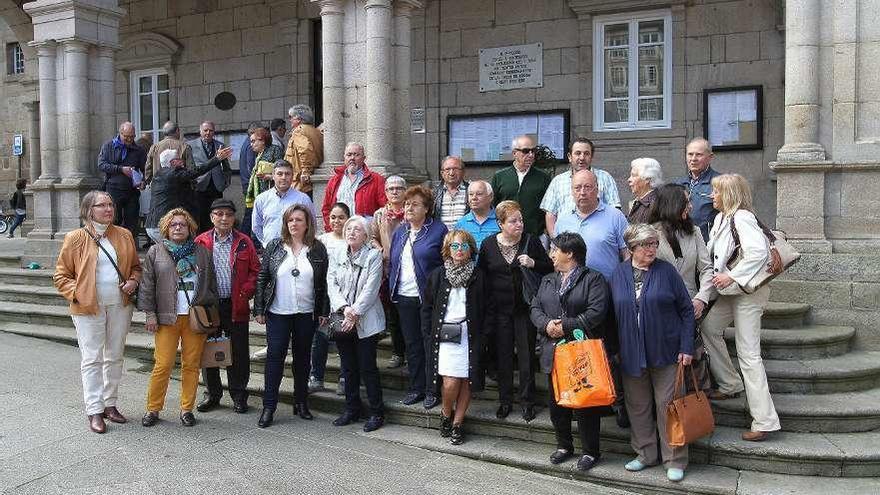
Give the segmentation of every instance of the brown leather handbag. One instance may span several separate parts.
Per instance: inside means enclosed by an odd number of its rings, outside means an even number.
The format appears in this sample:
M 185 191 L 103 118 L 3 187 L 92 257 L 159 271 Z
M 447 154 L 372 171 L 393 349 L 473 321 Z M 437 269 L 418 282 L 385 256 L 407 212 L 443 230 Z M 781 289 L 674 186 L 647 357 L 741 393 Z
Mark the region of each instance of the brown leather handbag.
M 693 366 L 688 367 L 696 392 L 685 395 L 684 388 L 684 381 L 685 365 L 679 364 L 678 366 L 672 400 L 667 406 L 666 434 L 669 445 L 675 447 L 682 447 L 714 432 L 714 419 L 709 401 L 705 394 L 698 388 Z
M 219 310 L 219 306 L 193 305 L 187 290 L 183 291 L 189 305 L 189 322 L 190 330 L 198 334 L 211 334 L 217 331 L 221 325 Z M 180 284 L 185 284 L 183 278 L 179 277 Z

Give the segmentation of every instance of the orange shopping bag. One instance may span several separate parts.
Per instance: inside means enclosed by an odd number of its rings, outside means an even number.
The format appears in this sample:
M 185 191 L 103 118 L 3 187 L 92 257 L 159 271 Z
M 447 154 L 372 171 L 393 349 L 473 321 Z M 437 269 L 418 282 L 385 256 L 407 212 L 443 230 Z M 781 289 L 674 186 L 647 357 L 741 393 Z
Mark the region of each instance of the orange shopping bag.
M 575 337 L 580 340 L 560 343 L 556 345 L 551 376 L 555 393 L 555 398 L 558 405 L 570 408 L 581 408 L 613 405 L 616 395 L 607 356 L 601 339 L 591 339 L 583 340 L 583 332 L 575 329 Z

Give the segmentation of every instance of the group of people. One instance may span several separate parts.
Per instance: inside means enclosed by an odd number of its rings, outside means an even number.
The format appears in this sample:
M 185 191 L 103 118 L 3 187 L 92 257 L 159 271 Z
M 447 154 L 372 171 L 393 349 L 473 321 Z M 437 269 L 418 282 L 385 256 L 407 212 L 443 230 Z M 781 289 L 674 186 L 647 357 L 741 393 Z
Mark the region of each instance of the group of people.
M 747 293 L 737 289 L 766 267 L 770 248 L 754 214 L 749 186 L 742 176 L 713 171 L 711 145 L 700 137 L 687 144 L 688 176 L 664 185 L 662 166 L 650 157 L 633 160 L 628 181 L 634 198 L 625 216 L 613 177 L 592 165 L 595 149 L 587 138 L 576 138 L 567 153 L 571 168 L 553 178 L 534 166 L 536 144 L 526 135 L 512 142 L 513 164 L 486 180 L 464 181 L 464 161 L 451 155 L 441 162 L 441 183 L 433 189 L 393 176 L 386 178 L 367 167 L 364 146 L 351 142 L 325 191 L 321 211 L 325 233 L 319 233 L 309 175 L 323 157 L 314 130 L 310 109 L 293 107 L 290 117 L 309 132 L 291 137 L 283 159 L 274 132 L 253 128 L 249 143 L 256 156 L 248 179 L 246 219 L 255 238 L 234 228 L 236 205 L 215 197 L 207 210 L 212 228 L 199 235 L 198 223 L 184 206 L 175 206 L 155 217 L 158 241 L 140 263 L 129 232 L 114 225 L 117 204 L 110 191 L 88 193 L 82 204 L 83 228 L 67 235 L 56 269 L 55 285 L 69 300 L 81 347 L 84 395 L 92 431 L 105 432 L 105 421 L 125 422 L 115 404 L 124 340 L 131 318 L 133 294 L 157 343 L 143 424 L 150 427 L 159 420 L 178 343 L 182 348 L 181 423 L 192 426 L 201 352 L 206 336 L 193 331 L 188 318 L 192 305 L 216 305 L 232 342 L 233 366 L 226 369 L 235 412 L 248 411 L 247 323 L 251 315 L 266 328 L 265 392 L 258 427 L 273 425 L 287 351 L 293 350 L 294 415 L 309 420 L 308 392 L 322 388 L 330 336 L 338 349 L 346 408 L 333 424 L 341 427 L 365 418 L 364 432 L 384 425 L 384 407 L 376 350 L 384 331 L 391 335 L 393 354 L 388 367 L 407 366 L 408 384 L 402 404 L 441 408 L 440 434 L 455 445 L 465 441 L 463 426 L 473 393 L 482 390 L 487 374 L 498 384 L 497 418 L 508 418 L 517 402 L 524 422 L 536 418 L 536 372 L 550 373 L 556 344 L 573 339 L 575 329 L 604 342 L 617 376 L 617 423 L 631 428 L 631 444 L 637 455 L 625 468 L 634 472 L 662 463 L 671 482 L 683 479 L 688 447 L 671 447 L 666 440 L 666 406 L 673 397 L 677 366 L 693 365 L 700 375 L 700 386 L 716 401 L 746 393 L 753 423 L 742 439 L 759 442 L 780 428 L 760 355 L 760 320 L 770 289 Z M 576 417 L 582 448 L 577 468 L 587 471 L 599 461 L 599 420 L 609 408 L 569 409 L 556 404 L 551 384 L 548 405 L 558 444 L 549 461 L 557 464 L 575 455 L 570 421 Z M 159 167 L 209 177 L 224 158 L 222 145 L 202 166 L 189 167 L 187 149 L 160 143 Z M 207 391 L 198 411 L 217 408 L 222 392 L 218 368 L 204 370 Z M 724 329 L 734 323 L 741 379 L 724 343 Z M 361 404 L 360 385 L 366 388 L 368 407 Z

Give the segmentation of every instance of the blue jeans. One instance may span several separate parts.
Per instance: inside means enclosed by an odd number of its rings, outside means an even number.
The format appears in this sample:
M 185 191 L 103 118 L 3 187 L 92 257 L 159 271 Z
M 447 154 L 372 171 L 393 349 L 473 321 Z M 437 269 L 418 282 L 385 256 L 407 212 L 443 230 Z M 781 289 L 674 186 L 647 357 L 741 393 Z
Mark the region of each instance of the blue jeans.
M 288 347 L 292 347 L 293 358 L 292 369 L 294 377 L 294 393 L 295 403 L 305 403 L 308 395 L 308 379 L 310 367 L 310 359 L 311 343 L 316 326 L 313 314 L 305 313 L 290 315 L 278 315 L 268 311 L 266 318 L 267 354 L 265 368 L 265 391 L 263 401 L 263 408 L 276 410 L 279 388 L 282 380 L 284 361 L 286 357 Z
M 346 409 L 350 412 L 360 415 L 362 406 L 360 395 L 360 383 L 363 382 L 365 386 L 369 403 L 371 416 L 384 416 L 383 399 L 379 372 L 376 362 L 376 351 L 379 338 L 378 334 L 362 339 L 355 337 L 336 341 L 340 356 L 342 375 L 345 380 Z
M 311 348 L 311 376 L 316 380 L 320 382 L 324 381 L 325 372 L 329 345 L 326 335 L 321 332 L 315 332 Z
M 426 366 L 425 339 L 422 334 L 421 325 L 421 304 L 418 298 L 397 296 L 396 306 L 399 316 L 401 331 L 405 341 L 406 358 L 409 377 L 409 387 L 408 392 L 420 394 L 424 394 L 426 387 Z
M 13 237 L 15 229 L 21 225 L 25 219 L 27 215 L 21 214 L 22 215 L 16 214 L 12 225 L 9 232 L 9 237 Z

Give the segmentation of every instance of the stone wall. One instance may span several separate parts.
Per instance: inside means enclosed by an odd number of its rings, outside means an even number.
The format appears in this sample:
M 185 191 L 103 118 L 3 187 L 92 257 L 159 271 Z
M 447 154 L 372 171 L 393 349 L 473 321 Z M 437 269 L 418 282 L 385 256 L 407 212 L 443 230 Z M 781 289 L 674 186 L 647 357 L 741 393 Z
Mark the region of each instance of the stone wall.
M 578 18 L 567 0 L 499 0 L 492 2 L 475 2 L 468 0 L 428 0 L 422 15 L 413 16 L 412 107 L 426 107 L 427 133 L 413 136 L 413 161 L 437 179 L 440 158 L 446 154 L 446 117 L 451 114 L 479 113 L 569 108 L 574 133 L 592 138 L 597 144 L 595 164 L 609 171 L 617 179 L 623 201 L 631 198 L 625 180 L 629 173 L 629 162 L 640 155 L 657 157 L 670 177 L 684 174 L 683 149 L 688 139 L 703 132 L 703 89 L 748 85 L 764 86 L 764 150 L 718 153 L 714 164 L 718 170 L 742 173 L 752 182 L 760 215 L 771 222 L 775 219 L 775 180 L 767 165 L 783 142 L 783 110 L 784 34 L 778 30 L 781 20 L 776 0 L 695 1 L 673 7 L 673 93 L 671 129 L 618 132 L 592 132 L 592 18 L 588 15 Z M 479 93 L 478 49 L 538 42 L 543 42 L 544 88 Z M 613 12 L 626 11 L 626 2 L 616 2 Z M 493 170 L 470 171 L 469 176 L 489 175 Z

